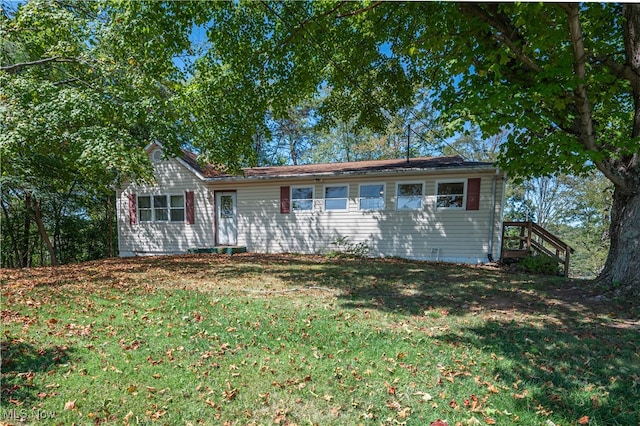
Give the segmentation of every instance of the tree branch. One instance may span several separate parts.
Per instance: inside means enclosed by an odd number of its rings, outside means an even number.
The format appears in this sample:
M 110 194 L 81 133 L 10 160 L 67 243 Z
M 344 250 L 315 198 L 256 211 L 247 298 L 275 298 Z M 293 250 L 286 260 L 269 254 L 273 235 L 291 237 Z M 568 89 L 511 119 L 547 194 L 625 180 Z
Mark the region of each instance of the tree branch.
M 588 97 L 587 90 L 584 82 L 586 81 L 586 63 L 588 57 L 585 50 L 584 41 L 579 14 L 579 9 L 580 5 L 575 3 L 560 5 L 567 13 L 569 29 L 570 34 L 574 60 L 574 73 L 579 81 L 574 91 L 575 94 L 574 101 L 578 114 L 580 134 L 577 139 L 584 145 L 587 150 L 594 152 L 601 151 L 596 143 L 593 123 L 592 110 Z M 601 160 L 593 161 L 597 168 L 613 183 L 621 188 L 626 188 L 625 180 L 618 174 L 605 165 Z
M 337 19 L 340 19 L 357 15 L 364 13 L 377 7 L 382 4 L 383 4 L 383 1 L 378 1 L 374 2 L 368 6 L 361 9 L 356 10 L 352 11 L 339 15 L 336 16 Z
M 73 58 L 62 57 L 56 56 L 57 57 L 52 57 L 40 59 L 35 61 L 25 62 L 4 66 L 0 66 L 0 71 L 5 71 L 11 74 L 16 73 L 20 71 L 24 68 L 35 66 L 40 66 L 49 63 L 53 62 L 58 63 L 70 63 L 77 62 L 77 59 Z
M 495 36 L 498 40 L 504 42 L 522 63 L 529 69 L 536 72 L 541 72 L 542 68 L 529 57 L 525 53 L 519 44 L 525 44 L 525 40 L 521 36 L 517 29 L 508 19 L 508 17 L 500 15 L 497 10 L 497 5 L 493 5 L 496 9 L 494 14 L 491 14 L 485 10 L 477 3 L 461 3 L 461 9 L 464 14 L 475 16 L 480 19 L 493 28 L 501 33 Z

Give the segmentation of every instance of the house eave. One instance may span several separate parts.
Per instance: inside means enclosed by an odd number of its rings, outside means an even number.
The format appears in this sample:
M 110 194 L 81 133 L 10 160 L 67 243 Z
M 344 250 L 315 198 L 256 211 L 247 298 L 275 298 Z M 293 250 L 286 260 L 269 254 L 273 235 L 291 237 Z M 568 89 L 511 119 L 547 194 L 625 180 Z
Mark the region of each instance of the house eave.
M 306 173 L 271 175 L 257 176 L 232 176 L 204 177 L 204 181 L 209 183 L 228 182 L 272 181 L 295 179 L 323 179 L 347 177 L 376 176 L 402 175 L 427 173 L 432 174 L 449 174 L 469 172 L 478 173 L 493 173 L 498 169 L 492 165 L 476 165 L 474 166 L 456 166 L 424 168 L 400 168 L 388 170 L 372 171 L 366 170 L 314 173 Z

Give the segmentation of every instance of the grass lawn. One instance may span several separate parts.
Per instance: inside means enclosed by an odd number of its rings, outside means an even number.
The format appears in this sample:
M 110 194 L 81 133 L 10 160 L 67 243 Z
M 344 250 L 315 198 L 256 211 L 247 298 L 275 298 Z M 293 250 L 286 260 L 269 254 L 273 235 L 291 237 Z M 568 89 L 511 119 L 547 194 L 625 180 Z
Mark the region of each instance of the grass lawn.
M 51 268 L 2 271 L 2 392 L 0 423 L 76 424 L 383 425 L 427 425 L 440 419 L 450 425 L 640 425 L 640 315 L 637 301 L 603 300 L 593 297 L 598 291 L 592 283 L 509 273 L 474 267 L 393 260 L 340 260 L 309 256 L 245 254 L 232 256 L 200 255 L 154 258 L 115 259 Z

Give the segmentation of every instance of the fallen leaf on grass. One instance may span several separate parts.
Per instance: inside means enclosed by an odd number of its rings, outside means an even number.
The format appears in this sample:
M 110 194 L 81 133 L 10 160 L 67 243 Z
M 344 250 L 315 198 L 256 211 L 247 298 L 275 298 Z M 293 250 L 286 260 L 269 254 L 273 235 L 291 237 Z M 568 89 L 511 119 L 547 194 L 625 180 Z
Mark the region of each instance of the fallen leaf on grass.
M 233 388 L 235 389 L 227 390 L 223 390 L 223 394 L 225 398 L 226 399 L 230 401 L 233 400 L 237 397 L 238 393 L 239 392 L 237 388 Z
M 76 400 L 72 400 L 74 401 L 67 401 L 64 406 L 64 410 L 73 410 L 76 408 L 75 403 L 76 405 Z
M 467 420 L 466 423 L 468 425 L 473 426 L 477 426 L 481 424 L 480 420 L 479 420 L 474 416 L 473 416 Z
M 586 416 L 582 416 L 579 420 L 578 418 L 578 424 L 583 425 L 585 425 L 589 423 L 589 417 L 585 415 Z
M 387 382 L 385 382 L 385 385 L 388 393 L 392 395 L 395 395 L 397 390 L 397 388 L 393 386 L 392 386 Z
M 439 419 L 437 419 L 437 420 L 431 423 L 430 422 L 430 426 L 448 426 L 448 423 Z
M 398 412 L 398 417 L 403 419 L 409 417 L 409 416 L 411 412 L 411 408 L 410 407 L 406 407 L 404 408 Z
M 429 394 L 429 393 L 418 391 L 420 392 L 416 392 L 412 395 L 417 396 L 421 396 L 421 400 L 425 402 L 427 402 L 433 399 L 432 395 Z
M 526 388 L 522 393 L 518 394 L 513 394 L 513 398 L 516 399 L 522 399 L 526 398 L 527 394 L 528 394 L 528 390 Z

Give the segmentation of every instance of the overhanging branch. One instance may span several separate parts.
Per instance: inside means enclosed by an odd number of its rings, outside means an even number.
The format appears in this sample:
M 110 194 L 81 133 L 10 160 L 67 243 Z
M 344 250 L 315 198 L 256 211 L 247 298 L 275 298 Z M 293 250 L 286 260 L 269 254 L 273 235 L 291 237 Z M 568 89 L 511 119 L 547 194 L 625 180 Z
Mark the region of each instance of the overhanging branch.
M 51 57 L 40 59 L 35 61 L 25 62 L 18 63 L 5 66 L 0 66 L 0 71 L 5 71 L 11 74 L 17 73 L 18 72 L 25 68 L 44 65 L 48 63 L 69 63 L 78 62 L 76 58 L 62 57 L 57 56 L 55 57 Z
M 586 63 L 588 58 L 585 47 L 579 13 L 579 4 L 574 3 L 560 5 L 567 13 L 568 23 L 573 53 L 574 67 L 574 73 L 579 82 L 574 91 L 574 103 L 578 112 L 580 133 L 578 139 L 584 146 L 588 150 L 594 152 L 601 152 L 596 143 L 591 106 L 589 100 L 585 83 L 586 79 Z M 621 188 L 627 187 L 625 181 L 618 173 L 616 173 L 602 161 L 595 161 L 594 163 L 599 170 L 612 182 L 617 186 Z

